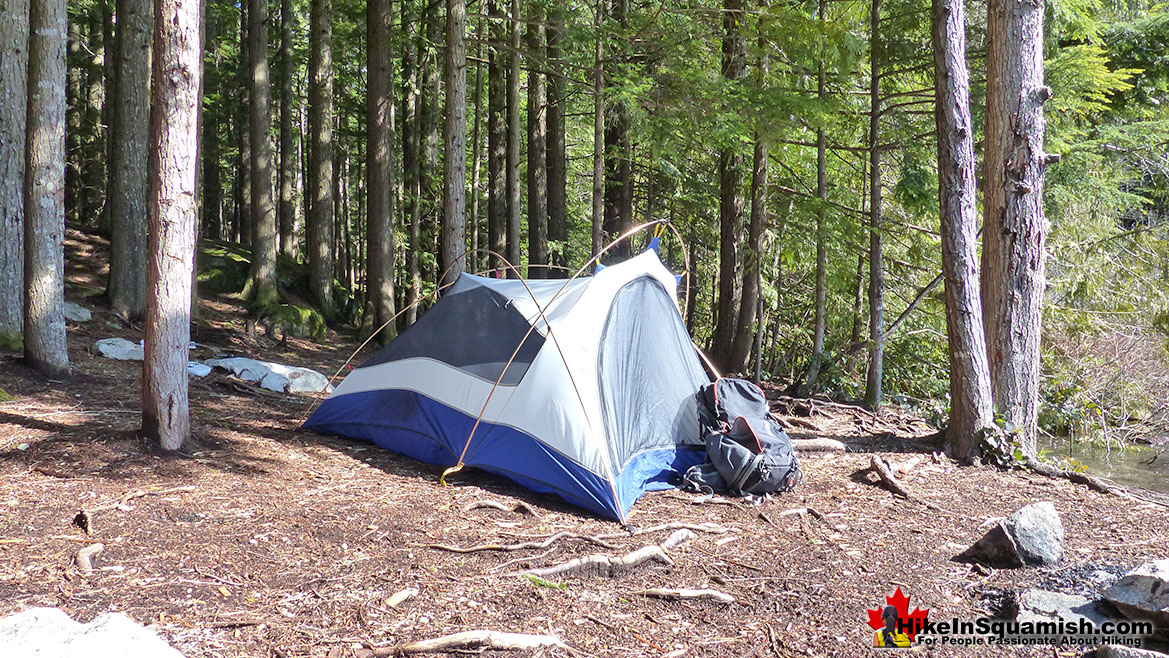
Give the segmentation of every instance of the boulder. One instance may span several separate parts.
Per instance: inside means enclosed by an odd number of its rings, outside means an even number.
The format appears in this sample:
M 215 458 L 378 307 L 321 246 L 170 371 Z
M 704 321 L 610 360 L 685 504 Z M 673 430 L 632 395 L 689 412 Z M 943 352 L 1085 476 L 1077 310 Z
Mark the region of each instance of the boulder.
M 203 377 L 211 373 L 212 369 L 211 367 L 196 361 L 189 361 L 187 366 L 188 374 L 194 377 Z
M 1034 622 L 1058 620 L 1065 620 L 1078 623 L 1080 619 L 1087 619 L 1098 626 L 1109 618 L 1098 609 L 1096 603 L 1083 596 L 1032 588 L 1022 592 L 1017 599 L 1018 611 L 1015 619 L 1021 622 L 1029 621 Z
M 0 646 L 4 646 L 4 655 L 21 656 L 35 656 L 39 658 L 74 658 L 81 656 L 88 658 L 184 658 L 181 654 L 153 632 L 121 613 L 103 613 L 88 624 L 77 623 L 61 610 L 54 608 L 31 608 L 0 620 Z
M 999 522 L 982 538 L 957 557 L 962 560 L 981 562 L 992 566 L 1017 567 L 1026 565 L 1041 566 L 1051 566 L 1058 563 L 1063 553 L 1064 530 L 1058 513 L 1051 502 L 1041 501 L 1024 507 Z
M 1147 620 L 1153 622 L 1161 636 L 1165 636 L 1169 630 L 1169 559 L 1163 559 L 1142 564 L 1103 592 L 1103 598 L 1117 608 L 1124 616 L 1134 620 Z
M 1160 652 L 1139 648 L 1115 645 L 1101 645 L 1096 648 L 1096 658 L 1166 658 L 1166 654 Z
M 94 352 L 103 357 L 119 360 L 129 360 L 142 361 L 144 358 L 144 349 L 141 343 L 135 343 L 123 338 L 108 338 L 98 340 L 94 345 Z
M 63 309 L 66 320 L 75 323 L 89 322 L 92 318 L 92 312 L 79 304 L 73 302 L 65 301 Z
M 207 366 L 224 369 L 245 381 L 254 382 L 266 389 L 283 393 L 331 393 L 333 389 L 325 376 L 314 370 L 261 361 L 242 357 L 205 360 Z

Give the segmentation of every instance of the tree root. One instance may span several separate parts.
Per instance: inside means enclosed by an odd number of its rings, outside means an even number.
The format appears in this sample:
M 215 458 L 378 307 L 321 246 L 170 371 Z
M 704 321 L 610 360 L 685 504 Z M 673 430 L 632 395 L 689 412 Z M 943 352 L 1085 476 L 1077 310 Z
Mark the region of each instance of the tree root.
M 77 553 L 75 559 L 77 565 L 80 571 L 86 575 L 92 574 L 93 570 L 93 560 L 104 548 L 103 543 L 95 543 L 80 549 Z
M 467 504 L 462 509 L 462 513 L 467 513 L 476 509 L 487 508 L 495 509 L 506 512 L 510 512 L 526 514 L 530 515 L 537 519 L 543 518 L 534 508 L 521 501 L 516 501 L 509 505 L 500 501 L 490 500 L 478 500 Z
M 525 634 L 495 631 L 479 630 L 462 632 L 431 639 L 372 649 L 358 649 L 355 653 L 360 658 L 376 658 L 418 653 L 429 653 L 453 650 L 530 650 L 554 647 L 572 651 L 558 636 Z
M 673 566 L 673 561 L 659 545 L 649 545 L 621 557 L 596 554 L 574 559 L 564 563 L 550 567 L 528 570 L 524 574 L 544 577 L 570 575 L 578 575 L 583 577 L 596 576 L 611 578 L 625 574 L 648 562 L 656 562 Z
M 1078 484 L 1083 484 L 1091 490 L 1101 493 L 1113 495 L 1142 503 L 1152 504 L 1164 508 L 1169 508 L 1169 500 L 1159 500 L 1152 497 L 1134 493 L 1109 481 L 1083 473 L 1057 468 L 1029 458 L 1026 463 L 1026 468 L 1037 474 L 1053 478 L 1062 478 Z
M 650 589 L 636 592 L 634 594 L 651 597 L 678 600 L 703 599 L 708 599 L 723 603 L 729 604 L 735 602 L 735 596 L 712 589 Z
M 916 502 L 932 510 L 961 518 L 970 518 L 957 513 L 920 498 L 906 489 L 894 476 L 891 465 L 883 458 L 878 455 L 871 455 L 870 470 L 876 474 L 886 489 L 911 501 Z
M 546 548 L 561 539 L 577 539 L 592 543 L 609 550 L 614 550 L 618 547 L 606 542 L 601 538 L 564 531 L 555 534 L 541 541 L 533 541 L 510 544 L 485 544 L 468 547 L 461 547 L 442 544 L 427 544 L 427 548 L 463 554 L 485 551 L 500 551 L 507 552 L 521 550 Z
M 625 532 L 621 532 L 599 535 L 595 538 L 603 540 L 620 538 L 630 536 L 635 536 L 668 530 L 686 529 L 698 533 L 722 534 L 731 531 L 728 528 L 711 523 L 694 524 L 682 522 L 671 522 L 644 528 L 633 528 Z
M 128 511 L 127 502 L 134 499 L 152 495 L 166 495 L 175 493 L 195 491 L 195 487 L 190 485 L 170 488 L 156 491 L 139 489 L 126 493 L 116 500 L 106 502 L 84 510 L 91 515 L 96 512 L 117 509 L 123 511 Z
M 842 442 L 837 440 L 825 438 L 816 438 L 812 439 L 792 439 L 791 441 L 793 448 L 796 452 L 846 452 L 846 445 Z

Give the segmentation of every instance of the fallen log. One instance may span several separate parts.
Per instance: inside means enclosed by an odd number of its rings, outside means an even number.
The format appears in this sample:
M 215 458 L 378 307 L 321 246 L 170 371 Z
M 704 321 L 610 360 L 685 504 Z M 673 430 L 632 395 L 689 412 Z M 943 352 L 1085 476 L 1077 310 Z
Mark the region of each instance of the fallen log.
M 645 596 L 668 599 L 679 600 L 708 599 L 727 604 L 734 603 L 736 599 L 732 595 L 711 589 L 650 589 L 637 592 L 634 594 Z
M 483 630 L 462 632 L 427 640 L 370 649 L 359 649 L 354 652 L 360 658 L 377 658 L 419 653 L 432 653 L 456 650 L 531 650 L 555 647 L 572 651 L 558 636 L 528 634 Z
M 825 438 L 814 438 L 812 439 L 791 439 L 793 449 L 797 452 L 846 452 L 846 445 L 842 442 L 837 440 Z

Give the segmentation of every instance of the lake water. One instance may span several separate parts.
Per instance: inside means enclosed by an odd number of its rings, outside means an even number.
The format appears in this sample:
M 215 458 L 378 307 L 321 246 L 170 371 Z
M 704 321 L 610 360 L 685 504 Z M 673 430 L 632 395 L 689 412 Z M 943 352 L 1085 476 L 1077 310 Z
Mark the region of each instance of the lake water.
M 1123 486 L 1137 487 L 1157 492 L 1169 494 L 1169 446 L 1152 447 L 1141 444 L 1123 450 L 1116 448 L 1109 449 L 1092 443 L 1072 441 L 1066 438 L 1053 438 L 1040 435 L 1038 443 L 1040 449 L 1046 449 L 1050 458 L 1055 459 L 1072 457 L 1087 465 L 1089 474 L 1108 478 Z

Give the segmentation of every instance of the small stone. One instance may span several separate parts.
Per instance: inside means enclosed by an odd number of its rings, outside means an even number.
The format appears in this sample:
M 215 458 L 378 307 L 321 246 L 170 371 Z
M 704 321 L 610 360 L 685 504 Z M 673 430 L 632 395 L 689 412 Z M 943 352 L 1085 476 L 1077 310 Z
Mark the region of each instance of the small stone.
M 103 357 L 118 360 L 125 360 L 142 361 L 144 357 L 144 349 L 141 344 L 137 344 L 123 338 L 107 338 L 96 341 L 94 345 L 94 352 Z
M 74 302 L 66 301 L 63 307 L 65 317 L 67 321 L 77 323 L 89 322 L 92 318 L 92 312 L 86 308 Z

